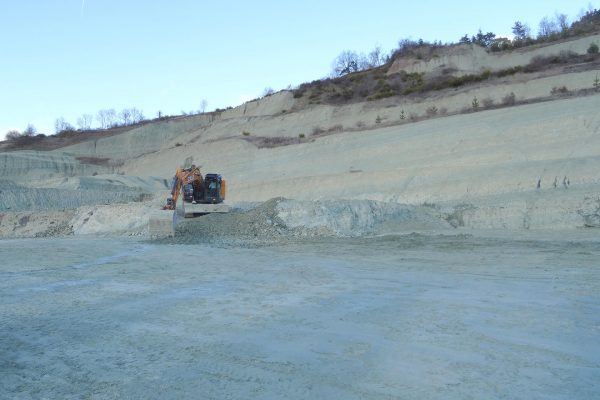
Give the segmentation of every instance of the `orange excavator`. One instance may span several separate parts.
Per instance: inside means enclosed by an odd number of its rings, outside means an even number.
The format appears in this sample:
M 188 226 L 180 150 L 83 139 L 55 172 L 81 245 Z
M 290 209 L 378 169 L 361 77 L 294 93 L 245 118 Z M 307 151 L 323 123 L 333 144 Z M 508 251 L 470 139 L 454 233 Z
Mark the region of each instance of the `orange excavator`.
M 171 197 L 167 199 L 167 204 L 162 208 L 165 210 L 175 210 L 180 193 L 183 193 L 184 208 L 186 203 L 195 204 L 218 204 L 223 202 L 225 198 L 226 187 L 226 183 L 220 174 L 207 174 L 203 177 L 198 166 L 193 165 L 189 168 L 178 168 L 173 179 L 171 187 Z

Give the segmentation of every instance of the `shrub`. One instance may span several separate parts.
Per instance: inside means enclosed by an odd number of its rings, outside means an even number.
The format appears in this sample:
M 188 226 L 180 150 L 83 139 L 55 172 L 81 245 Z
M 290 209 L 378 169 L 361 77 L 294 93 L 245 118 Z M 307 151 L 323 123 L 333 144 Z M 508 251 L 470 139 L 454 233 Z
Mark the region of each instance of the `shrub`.
M 575 59 L 579 56 L 577 54 L 571 51 L 562 51 L 557 55 L 541 56 L 537 56 L 533 57 L 531 61 L 523 70 L 525 72 L 536 72 L 548 68 L 549 64 L 560 64 L 567 63 L 571 60 Z
M 403 120 L 406 118 L 405 111 L 403 110 L 401 110 L 399 117 L 402 121 Z
M 596 90 L 600 89 L 600 79 L 597 73 L 595 79 L 593 83 L 593 86 Z
M 485 108 L 489 108 L 493 106 L 494 102 L 494 100 L 490 98 L 486 98 L 482 100 L 482 103 Z
M 426 109 L 426 115 L 430 117 L 437 115 L 438 111 L 438 108 L 434 105 L 432 105 L 432 106 Z
M 243 136 L 250 136 L 250 132 L 246 131 L 243 131 Z
M 503 97 L 502 102 L 505 105 L 509 105 L 507 106 L 514 105 L 516 102 L 516 97 L 514 93 L 515 92 L 510 92 L 510 93 Z
M 529 73 L 538 71 L 542 69 L 548 65 L 550 61 L 548 57 L 536 56 L 531 59 L 530 63 L 525 66 L 523 70 L 525 72 Z
M 310 93 L 309 100 L 314 101 L 319 100 L 320 97 L 322 93 L 320 90 L 321 89 L 318 89 Z
M 568 90 L 566 86 L 556 87 L 557 86 L 553 87 L 550 93 L 552 94 L 550 95 L 563 95 L 568 93 Z
M 382 121 L 382 119 L 380 115 L 377 115 L 376 120 L 375 118 L 375 123 L 378 124 L 380 124 Z
M 597 44 L 592 42 L 588 48 L 587 51 L 588 54 L 598 54 L 599 52 L 599 48 Z
M 321 134 L 325 132 L 322 128 L 317 126 L 313 128 L 312 135 L 317 135 Z
M 16 130 L 11 130 L 7 132 L 5 136 L 6 138 L 6 140 L 14 140 L 22 136 L 22 134 Z
M 523 71 L 523 67 L 521 66 L 516 66 L 514 67 L 513 67 L 498 71 L 496 74 L 497 77 L 503 77 L 513 75 L 515 74 Z
M 489 79 L 491 75 L 491 71 L 486 69 L 483 73 L 479 74 L 470 74 L 457 77 L 453 77 L 449 79 L 438 84 L 436 88 L 441 89 L 448 87 L 452 87 L 456 88 L 467 84 L 479 82 Z
M 384 78 L 379 78 L 374 89 L 375 93 L 368 97 L 367 100 L 377 100 L 385 98 L 394 96 L 396 93 L 392 87 Z
M 346 88 L 342 90 L 341 95 L 345 100 L 351 100 L 354 95 L 354 91 L 351 89 Z
M 475 97 L 474 97 L 471 104 L 472 106 L 473 111 L 478 111 L 479 107 L 479 102 L 477 98 Z
M 402 81 L 407 83 L 410 87 L 411 88 L 417 88 L 421 87 L 424 83 L 424 73 L 420 73 L 416 72 L 412 73 L 404 73 L 406 72 L 402 73 Z
M 305 138 L 305 134 L 304 133 L 300 133 L 299 136 L 300 140 L 301 139 Z
M 184 145 L 183 144 L 179 142 L 178 141 L 175 145 L 175 147 L 179 147 Z

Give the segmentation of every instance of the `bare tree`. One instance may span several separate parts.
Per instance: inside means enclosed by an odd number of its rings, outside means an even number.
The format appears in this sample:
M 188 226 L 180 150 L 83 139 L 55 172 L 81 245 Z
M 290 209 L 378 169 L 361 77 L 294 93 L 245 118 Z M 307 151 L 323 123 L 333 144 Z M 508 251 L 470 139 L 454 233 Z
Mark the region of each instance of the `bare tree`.
M 345 50 L 335 59 L 332 65 L 333 74 L 336 76 L 342 76 L 350 73 L 359 71 L 360 61 L 360 57 L 355 51 Z
M 73 126 L 69 123 L 62 117 L 60 117 L 55 120 L 55 125 L 54 123 L 55 128 L 55 132 L 56 134 L 67 131 L 73 131 L 75 130 Z
M 132 123 L 137 123 L 141 122 L 144 118 L 142 111 L 137 109 L 137 108 L 134 107 L 130 109 Z
M 106 112 L 108 127 L 111 128 L 117 126 L 118 126 L 118 117 L 116 111 L 113 109 L 107 109 Z
M 262 97 L 266 97 L 272 95 L 274 93 L 274 89 L 270 87 L 266 87 L 263 92 L 263 93 Z
M 79 128 L 80 129 L 85 131 L 86 130 L 90 130 L 93 117 L 91 114 L 83 114 L 82 116 L 77 119 L 77 124 Z
M 65 126 L 67 123 L 63 117 L 60 117 L 56 119 L 54 125 L 56 135 L 57 134 L 63 131 Z
M 386 61 L 386 59 L 380 46 L 376 46 L 368 55 L 368 62 L 369 68 L 372 68 L 377 67 L 383 65 Z
M 28 124 L 26 129 L 23 131 L 22 136 L 32 136 L 36 134 L 37 132 L 37 130 L 33 124 Z
M 371 68 L 371 64 L 369 58 L 363 53 L 356 53 L 357 55 L 357 63 L 358 67 L 357 69 L 358 71 L 365 70 Z
M 545 38 L 550 36 L 558 32 L 558 27 L 555 21 L 552 20 L 547 17 L 543 17 L 539 24 L 538 35 L 539 38 Z
M 131 109 L 124 109 L 119 113 L 119 117 L 123 125 L 129 125 L 131 122 Z
M 200 106 L 200 113 L 205 113 L 206 109 L 208 105 L 208 103 L 206 99 L 202 99 Z
M 103 110 L 99 110 L 96 117 L 98 122 L 99 122 L 101 130 L 102 129 L 106 129 L 108 126 L 108 120 L 107 111 L 109 110 L 101 109 Z
M 99 111 L 96 117 L 102 128 L 103 129 L 111 128 L 117 126 L 117 112 L 113 109 L 103 109 Z
M 561 32 L 566 32 L 569 28 L 568 16 L 566 14 L 560 13 L 556 13 L 555 16 L 556 25 L 557 25 Z

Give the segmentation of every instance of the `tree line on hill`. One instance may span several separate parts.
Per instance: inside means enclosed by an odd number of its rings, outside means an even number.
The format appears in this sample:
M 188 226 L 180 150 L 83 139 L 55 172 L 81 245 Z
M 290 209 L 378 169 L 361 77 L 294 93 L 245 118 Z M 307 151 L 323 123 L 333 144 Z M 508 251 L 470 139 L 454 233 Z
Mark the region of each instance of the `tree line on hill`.
M 130 108 L 126 108 L 119 112 L 114 109 L 105 109 L 99 110 L 95 117 L 99 125 L 99 129 L 106 129 L 137 124 L 145 120 L 142 111 L 134 107 Z M 57 118 L 54 123 L 55 134 L 57 135 L 66 133 L 91 131 L 94 118 L 93 114 L 83 114 L 76 120 L 77 128 L 67 121 L 62 117 Z M 25 130 L 21 132 L 14 130 L 7 132 L 6 137 L 7 140 L 14 140 L 25 137 L 42 136 L 46 136 L 43 134 L 37 134 L 37 130 L 34 125 L 29 124 Z
M 61 135 L 79 132 L 89 132 L 98 129 L 102 130 L 130 126 L 139 124 L 147 120 L 142 111 L 134 107 L 126 108 L 118 112 L 114 109 L 100 109 L 95 116 L 91 114 L 82 114 L 76 121 L 76 127 L 70 123 L 63 117 L 57 118 L 54 123 L 54 135 Z M 21 133 L 17 130 L 11 130 L 6 133 L 6 140 L 12 141 L 29 138 L 38 137 L 44 137 L 47 135 L 38 132 L 36 128 L 33 124 L 29 124 Z M 196 113 L 204 113 L 208 104 L 205 99 L 201 101 L 200 109 L 197 111 L 190 111 L 188 114 L 182 111 L 182 115 L 192 115 Z M 163 120 L 170 117 L 165 115 L 159 109 L 156 119 Z M 94 120 L 98 123 L 97 128 L 92 127 Z
M 473 44 L 481 46 L 493 52 L 509 50 L 546 42 L 551 42 L 573 37 L 600 30 L 600 10 L 594 9 L 590 7 L 588 11 L 584 13 L 576 20 L 570 23 L 566 14 L 556 13 L 554 17 L 543 17 L 538 25 L 538 31 L 535 37 L 531 34 L 531 29 L 527 24 L 517 20 L 512 27 L 513 38 L 500 37 L 492 32 L 485 33 L 481 30 L 470 36 L 466 34 L 459 39 L 458 43 Z M 417 48 L 426 47 L 434 48 L 454 45 L 457 43 L 448 43 L 444 44 L 440 41 L 429 42 L 422 40 L 400 39 L 397 49 L 392 50 L 388 56 L 378 46 L 368 54 L 347 50 L 340 53 L 332 63 L 332 76 L 336 77 L 377 67 L 384 65 L 400 56 L 414 55 Z M 599 52 L 597 47 L 588 49 L 589 52 Z

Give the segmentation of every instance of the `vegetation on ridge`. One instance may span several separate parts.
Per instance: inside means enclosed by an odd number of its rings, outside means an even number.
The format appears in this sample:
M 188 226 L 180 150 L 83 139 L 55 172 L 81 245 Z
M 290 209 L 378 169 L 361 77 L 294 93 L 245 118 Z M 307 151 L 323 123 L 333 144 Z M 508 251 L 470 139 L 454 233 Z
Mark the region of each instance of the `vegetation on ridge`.
M 533 59 L 530 64 L 492 72 L 487 70 L 477 74 L 454 76 L 452 69 L 445 70 L 442 75 L 431 79 L 422 73 L 401 71 L 395 74 L 387 74 L 392 62 L 400 57 L 412 57 L 425 60 L 434 57 L 439 49 L 452 46 L 457 43 L 428 42 L 421 39 L 417 40 L 403 39 L 389 55 L 385 54 L 380 47 L 376 47 L 367 55 L 348 50 L 341 53 L 332 64 L 332 77 L 301 84 L 293 92 L 295 98 L 306 98 L 309 104 L 340 104 L 359 101 L 372 101 L 390 97 L 423 93 L 434 90 L 459 87 L 495 78 L 500 78 L 519 73 L 537 72 L 563 64 L 585 63 L 596 60 L 599 52 L 597 43 L 592 43 L 587 51 L 587 56 L 567 53 L 549 57 Z M 515 38 L 510 39 L 496 36 L 493 32 L 484 33 L 480 30 L 472 36 L 466 35 L 459 39 L 459 43 L 481 46 L 491 52 L 505 51 L 541 43 L 552 42 L 600 31 L 600 10 L 590 8 L 575 21 L 570 24 L 566 15 L 557 13 L 554 18 L 543 17 L 539 24 L 537 37 L 532 36 L 530 27 L 517 20 L 511 28 Z M 99 110 L 95 118 L 99 125 L 98 129 L 90 128 L 95 116 L 84 113 L 77 121 L 78 130 L 61 116 L 55 120 L 55 135 L 51 135 L 52 148 L 81 133 L 94 133 L 102 136 L 116 134 L 144 123 L 167 120 L 175 117 L 163 115 L 160 110 L 154 120 L 147 120 L 139 109 L 133 107 L 117 112 L 113 109 Z M 46 139 L 46 135 L 37 132 L 34 126 L 30 124 L 23 132 L 12 130 L 7 133 L 6 138 L 10 143 L 8 148 L 20 148 Z M 206 113 L 207 101 L 202 99 L 199 111 L 182 112 L 182 116 Z M 263 97 L 273 95 L 274 89 L 266 88 Z M 218 114 L 225 109 L 217 109 L 213 114 Z M 431 111 L 427 114 L 436 115 L 437 111 Z M 596 82 L 594 88 L 600 87 Z

